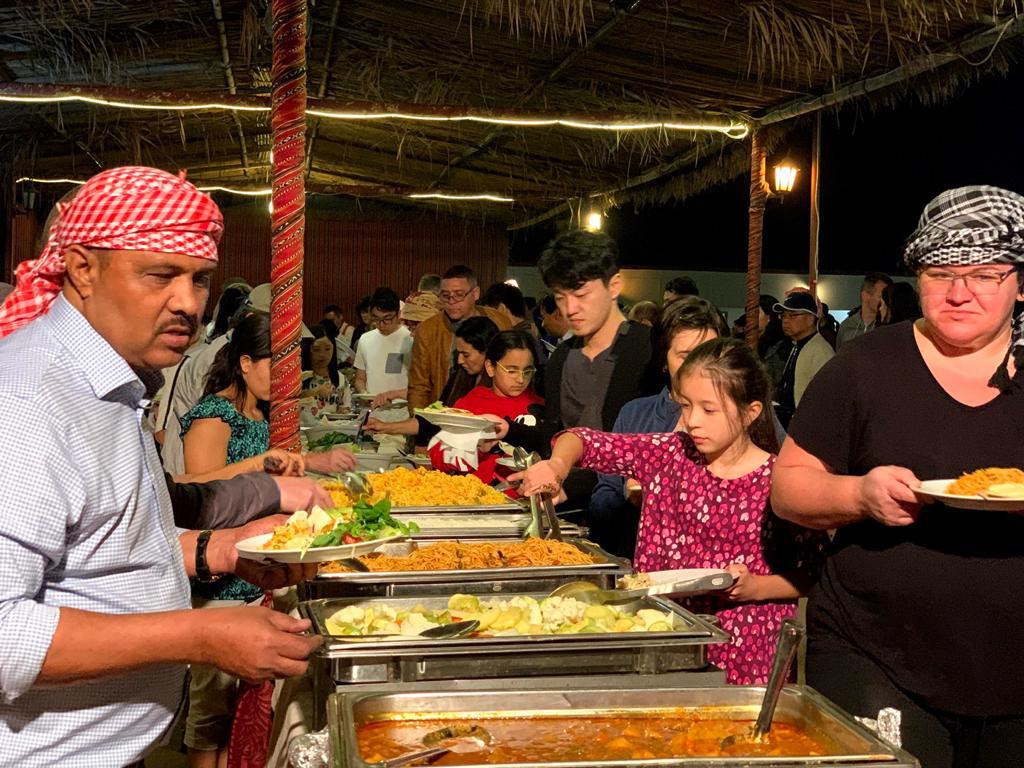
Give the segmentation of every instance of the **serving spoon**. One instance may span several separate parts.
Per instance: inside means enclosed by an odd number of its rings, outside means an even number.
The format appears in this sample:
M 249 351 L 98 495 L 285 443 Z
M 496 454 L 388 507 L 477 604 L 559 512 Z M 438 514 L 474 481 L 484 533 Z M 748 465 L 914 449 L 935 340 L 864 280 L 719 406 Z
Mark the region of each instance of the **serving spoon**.
M 799 644 L 806 632 L 804 627 L 791 619 L 785 619 L 782 623 L 770 673 L 759 713 L 753 728 L 748 734 L 732 735 L 726 736 L 720 743 L 720 748 L 724 750 L 732 747 L 740 741 L 755 744 L 761 743 L 770 730 L 776 708 Z
M 480 624 L 479 620 L 470 619 L 429 628 L 415 635 L 402 635 L 398 634 L 388 635 L 372 635 L 346 636 L 346 641 L 371 641 L 375 642 L 386 641 L 402 641 L 420 638 L 438 640 L 444 640 L 453 639 L 467 635 L 478 629 Z
M 392 759 L 370 764 L 372 768 L 396 768 L 451 753 L 463 753 L 481 751 L 491 744 L 492 738 L 488 731 L 481 726 L 474 724 L 455 724 L 429 733 L 422 739 L 425 749 L 414 751 Z
M 337 480 L 341 483 L 352 496 L 357 499 L 362 496 L 368 495 L 371 491 L 370 486 L 362 476 L 355 472 L 343 472 L 336 475 Z

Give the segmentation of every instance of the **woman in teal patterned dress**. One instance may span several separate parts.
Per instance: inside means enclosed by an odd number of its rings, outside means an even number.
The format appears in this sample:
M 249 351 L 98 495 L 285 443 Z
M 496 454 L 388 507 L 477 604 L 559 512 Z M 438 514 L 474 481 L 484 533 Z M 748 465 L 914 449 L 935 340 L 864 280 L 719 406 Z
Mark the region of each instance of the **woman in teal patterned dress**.
M 186 473 L 193 480 L 225 479 L 245 472 L 267 471 L 272 473 L 302 475 L 307 465 L 327 471 L 351 469 L 356 461 L 349 451 L 335 451 L 311 456 L 307 462 L 298 454 L 269 449 L 268 401 L 270 397 L 270 337 L 269 318 L 265 313 L 254 312 L 239 322 L 232 332 L 231 340 L 220 350 L 209 373 L 204 397 L 180 420 Z M 193 665 L 190 692 L 190 706 L 185 738 L 189 751 L 189 768 L 213 768 L 225 760 L 230 733 L 237 681 L 213 668 Z M 236 577 L 228 576 L 211 583 L 191 582 L 195 607 L 220 607 L 230 604 L 258 602 L 263 598 L 262 590 Z
M 285 451 L 270 452 L 266 404 L 270 395 L 270 338 L 268 317 L 261 313 L 253 313 L 238 323 L 228 344 L 221 349 L 209 374 L 204 396 L 181 420 L 186 474 L 204 479 L 222 478 L 243 472 L 264 471 L 266 461 L 280 461 L 288 474 L 302 474 L 301 459 L 297 462 Z M 189 751 L 189 768 L 214 768 L 226 759 L 238 681 L 212 667 L 193 665 L 190 687 L 190 701 L 185 738 Z M 263 597 L 263 590 L 236 577 L 228 576 L 209 584 L 192 580 L 193 603 L 197 607 L 220 607 L 231 604 L 259 602 Z

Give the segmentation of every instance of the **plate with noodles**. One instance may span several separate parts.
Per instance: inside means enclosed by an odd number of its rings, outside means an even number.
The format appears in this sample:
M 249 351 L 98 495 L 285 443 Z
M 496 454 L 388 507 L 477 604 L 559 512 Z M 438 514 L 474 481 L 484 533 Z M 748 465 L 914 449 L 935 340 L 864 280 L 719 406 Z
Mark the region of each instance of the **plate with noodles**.
M 941 479 L 925 481 L 914 491 L 920 495 L 948 506 L 972 510 L 1010 512 L 1024 512 L 1024 469 L 991 467 L 977 470 L 953 479 Z

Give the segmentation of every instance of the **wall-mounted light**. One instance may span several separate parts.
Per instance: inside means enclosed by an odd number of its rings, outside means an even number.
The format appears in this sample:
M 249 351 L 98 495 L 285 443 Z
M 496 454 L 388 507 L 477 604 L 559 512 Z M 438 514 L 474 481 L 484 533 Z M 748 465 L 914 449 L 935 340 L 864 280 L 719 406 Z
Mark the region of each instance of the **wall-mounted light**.
M 586 214 L 584 229 L 591 232 L 596 232 L 601 231 L 603 224 L 603 214 L 595 209 Z
M 792 191 L 795 185 L 796 178 L 799 172 L 799 167 L 790 159 L 787 157 L 774 166 L 774 192 L 777 194 L 784 194 Z

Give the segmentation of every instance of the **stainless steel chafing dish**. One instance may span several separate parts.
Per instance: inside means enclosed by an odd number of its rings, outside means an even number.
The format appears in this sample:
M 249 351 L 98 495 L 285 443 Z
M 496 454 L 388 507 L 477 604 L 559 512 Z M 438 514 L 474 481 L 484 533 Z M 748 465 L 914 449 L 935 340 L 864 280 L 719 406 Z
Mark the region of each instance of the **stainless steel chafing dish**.
M 479 514 L 472 511 L 427 513 L 401 513 L 400 517 L 405 521 L 416 522 L 421 531 L 413 537 L 417 539 L 460 538 L 522 538 L 531 522 L 531 515 L 521 510 L 517 512 L 491 512 Z M 580 527 L 573 524 L 562 524 L 563 536 L 579 536 Z
M 343 692 L 334 694 L 328 700 L 328 721 L 332 768 L 368 768 L 359 754 L 356 736 L 358 727 L 377 720 L 414 717 L 472 719 L 485 723 L 488 717 L 519 717 L 565 715 L 619 716 L 684 708 L 710 709 L 717 718 L 754 720 L 764 691 L 762 687 L 726 686 L 705 688 L 676 688 L 641 690 L 589 689 L 577 690 L 497 691 L 373 694 Z M 517 763 L 520 768 L 585 768 L 592 765 L 607 768 L 638 768 L 645 765 L 665 768 L 791 768 L 810 765 L 819 768 L 918 768 L 919 762 L 906 752 L 887 744 L 811 688 L 793 686 L 784 690 L 776 712 L 776 722 L 789 723 L 820 737 L 833 748 L 835 755 L 823 757 L 700 757 L 648 760 L 607 760 L 594 763 L 551 762 Z
M 310 600 L 334 597 L 393 597 L 447 594 L 458 592 L 482 595 L 515 592 L 549 592 L 562 583 L 580 580 L 590 581 L 605 589 L 614 588 L 617 580 L 632 571 L 629 560 L 612 555 L 589 541 L 573 538 L 565 540 L 600 561 L 590 564 L 557 566 L 462 570 L 323 573 L 315 579 L 300 584 L 300 600 Z M 392 556 L 406 555 L 418 545 L 414 540 L 384 544 L 379 551 Z M 500 543 L 501 539 L 479 539 L 461 536 L 442 540 L 476 543 L 492 540 Z
M 454 504 L 430 506 L 395 506 L 391 509 L 392 514 L 417 515 L 423 514 L 462 513 L 473 513 L 477 514 L 488 513 L 498 514 L 511 512 L 522 514 L 524 510 L 524 506 L 518 502 L 510 499 L 507 503 L 497 504 L 472 504 L 462 505 Z
M 533 676 L 629 673 L 650 674 L 706 668 L 706 645 L 727 641 L 728 634 L 672 602 L 651 596 L 619 607 L 630 613 L 647 607 L 672 614 L 673 626 L 670 631 L 650 632 L 537 635 L 429 640 L 418 638 L 395 639 L 354 636 L 331 636 L 326 628 L 326 618 L 350 604 L 369 607 L 387 604 L 395 608 L 445 608 L 450 594 L 439 595 L 435 590 L 434 596 L 411 598 L 314 600 L 300 604 L 300 612 L 312 621 L 314 630 L 325 638 L 317 655 L 326 662 L 328 675 L 337 683 L 409 681 Z M 540 600 L 548 593 L 535 593 L 528 595 Z

